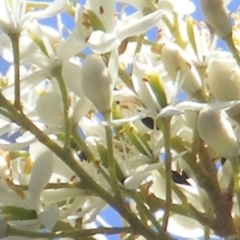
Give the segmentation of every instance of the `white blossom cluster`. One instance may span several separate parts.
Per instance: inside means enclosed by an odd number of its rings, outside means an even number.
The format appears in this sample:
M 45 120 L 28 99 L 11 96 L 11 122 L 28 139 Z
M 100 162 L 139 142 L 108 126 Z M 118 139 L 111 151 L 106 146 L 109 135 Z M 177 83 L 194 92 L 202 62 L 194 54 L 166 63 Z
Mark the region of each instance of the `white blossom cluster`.
M 240 239 L 240 156 L 239 151 L 240 129 L 240 13 L 229 13 L 226 5 L 231 1 L 221 0 L 199 0 L 199 7 L 189 0 L 87 0 L 83 5 L 73 0 L 36 1 L 18 0 L 0 0 L 0 56 L 10 67 L 0 78 L 0 239 L 107 239 L 109 234 L 118 234 L 120 239 L 157 240 L 173 239 L 173 234 L 186 239 L 217 236 L 227 239 Z M 101 216 L 101 211 L 109 207 L 115 209 L 122 221 L 122 227 L 116 226 Z M 204 22 L 196 21 L 192 15 L 200 7 L 204 18 Z M 224 51 L 217 47 L 217 40 L 224 41 L 230 50 Z M 63 19 L 65 15 L 74 23 L 73 29 L 68 29 Z M 54 19 L 57 28 L 44 25 L 44 19 Z

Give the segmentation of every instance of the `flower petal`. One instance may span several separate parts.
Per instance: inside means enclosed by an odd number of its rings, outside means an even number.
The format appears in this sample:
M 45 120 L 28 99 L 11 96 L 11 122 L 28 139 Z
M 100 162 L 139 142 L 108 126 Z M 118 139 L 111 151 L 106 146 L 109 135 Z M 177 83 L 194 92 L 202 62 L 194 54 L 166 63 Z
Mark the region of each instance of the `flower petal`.
M 118 40 L 114 34 L 106 33 L 100 30 L 97 30 L 92 32 L 87 42 L 90 48 L 96 53 L 105 53 L 109 52 L 114 49 L 115 49 L 120 45 L 120 41 Z
M 179 236 L 177 237 L 189 238 L 190 235 L 191 237 L 192 238 L 198 238 L 203 236 L 204 232 L 202 227 L 197 221 L 187 217 L 175 214 L 169 218 L 168 231 L 169 232 L 173 234 Z
M 51 92 L 47 93 L 42 96 L 41 95 L 37 101 L 36 108 L 36 110 L 40 118 L 45 125 L 50 126 L 63 126 L 64 122 L 63 109 L 62 98 L 55 92 Z
M 79 82 L 79 77 L 81 73 L 81 68 L 78 66 L 70 62 L 67 61 L 63 63 L 62 70 L 62 75 L 66 84 L 69 89 L 79 97 L 81 97 L 85 94 L 83 94 L 81 86 Z
M 40 219 L 41 224 L 47 228 L 50 232 L 55 225 L 59 218 L 59 210 L 57 206 L 56 205 L 52 205 L 46 210 L 45 210 L 38 215 L 39 221 Z
M 32 202 L 35 206 L 35 207 L 40 208 L 40 194 L 47 184 L 52 174 L 53 170 L 53 153 L 49 150 L 48 149 L 43 152 L 44 148 L 40 150 L 39 148 L 40 152 L 34 153 L 38 155 L 35 161 L 33 166 L 29 184 L 29 191 Z
M 164 12 L 163 10 L 160 10 L 153 12 L 137 20 L 137 21 L 131 22 L 127 25 L 122 27 L 124 28 L 117 34 L 117 37 L 120 41 L 121 42 L 125 39 L 131 36 L 138 35 L 144 32 L 145 32 L 157 23 L 160 19 Z
M 32 17 L 35 19 L 42 18 L 48 18 L 54 16 L 59 13 L 64 9 L 67 4 L 67 0 L 55 0 L 54 2 L 50 3 L 48 7 L 43 10 L 42 10 L 32 13 Z

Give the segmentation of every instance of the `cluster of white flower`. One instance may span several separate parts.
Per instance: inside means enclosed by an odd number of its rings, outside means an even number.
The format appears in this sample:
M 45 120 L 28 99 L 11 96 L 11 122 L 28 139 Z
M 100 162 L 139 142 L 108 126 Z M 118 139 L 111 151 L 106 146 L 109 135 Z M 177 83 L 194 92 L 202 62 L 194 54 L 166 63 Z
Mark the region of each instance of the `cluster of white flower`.
M 206 22 L 199 22 L 191 16 L 196 7 L 190 0 L 88 0 L 83 4 L 73 0 L 36 1 L 18 0 L 0 0 L 0 58 L 9 64 L 8 71 L 0 76 L 0 150 L 0 237 L 4 239 L 107 239 L 108 234 L 118 234 L 123 239 L 172 239 L 171 234 L 191 239 L 203 236 L 207 239 L 214 235 L 230 239 L 240 239 L 240 156 L 239 152 L 240 128 L 240 14 L 227 11 L 228 0 L 200 0 L 200 7 Z M 101 216 L 101 211 L 108 207 L 114 208 L 123 220 L 122 227 L 111 226 Z M 67 15 L 75 21 L 73 30 L 67 29 L 62 16 Z M 52 18 L 57 22 L 57 29 L 43 24 L 41 19 Z M 221 51 L 216 45 L 218 39 L 226 42 L 230 51 Z M 128 8 L 135 9 L 131 14 Z

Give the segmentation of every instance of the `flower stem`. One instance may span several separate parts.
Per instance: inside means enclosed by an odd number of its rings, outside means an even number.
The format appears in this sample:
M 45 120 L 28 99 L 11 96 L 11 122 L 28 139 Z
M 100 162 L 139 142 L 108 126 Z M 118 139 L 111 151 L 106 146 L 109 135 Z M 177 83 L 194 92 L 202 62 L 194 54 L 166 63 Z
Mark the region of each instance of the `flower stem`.
M 136 204 L 138 209 L 147 220 L 147 221 L 151 221 L 154 227 L 160 232 L 161 232 L 161 229 L 159 223 L 155 218 L 150 211 L 145 205 L 143 200 L 139 195 L 137 192 L 132 192 L 134 193 L 130 194 L 133 199 L 134 200 Z
M 80 235 L 82 238 L 95 235 L 96 234 L 103 234 L 108 235 L 126 233 L 131 233 L 135 230 L 131 227 L 124 227 L 120 228 L 120 227 L 107 228 L 101 227 L 94 229 L 88 229 L 73 231 L 60 231 L 53 233 L 55 232 L 46 233 L 48 232 L 33 232 L 26 230 L 19 229 L 9 226 L 8 229 L 7 236 L 27 237 L 30 238 L 34 239 L 41 238 L 47 239 L 64 238 L 75 238 L 73 239 L 79 238 Z
M 21 101 L 20 84 L 20 60 L 19 43 L 19 34 L 10 34 L 9 36 L 10 38 L 13 50 L 14 66 L 14 101 L 14 105 L 17 109 L 21 110 Z
M 82 181 L 86 183 L 90 190 L 99 196 L 101 196 L 106 202 L 111 201 L 111 195 L 100 186 L 96 182 L 90 175 L 85 172 L 85 171 L 76 160 L 72 155 L 72 152 L 60 147 L 59 145 L 54 142 L 45 134 L 30 121 L 22 112 L 18 110 L 0 93 L 0 105 L 2 105 L 5 109 L 9 111 L 13 117 L 16 123 L 21 126 L 25 129 L 29 131 L 33 134 L 34 134 L 37 139 L 51 150 L 59 157 L 61 158 L 66 165 L 76 173 L 76 174 L 81 180 Z
M 232 196 L 231 189 L 227 190 L 227 192 L 223 193 L 220 188 L 217 178 L 216 169 L 210 157 L 207 149 L 203 142 L 199 141 L 198 153 L 200 161 L 200 163 L 196 162 L 193 156 L 187 150 L 183 145 L 183 143 L 179 137 L 175 137 L 171 139 L 171 144 L 172 148 L 178 152 L 182 152 L 187 151 L 183 158 L 194 174 L 197 180 L 199 186 L 205 190 L 208 195 L 208 198 L 214 211 L 215 219 L 212 220 L 211 229 L 212 229 L 220 236 L 235 235 L 236 232 L 231 214 L 232 202 L 231 198 Z
M 113 152 L 113 143 L 112 128 L 109 126 L 105 126 L 106 138 L 107 145 L 108 163 L 109 172 L 111 180 L 111 184 L 113 192 L 115 193 L 115 197 L 117 198 L 121 198 L 121 192 L 119 188 L 116 171 L 116 165 Z M 104 115 L 105 120 L 107 121 L 111 121 L 112 117 L 112 113 L 110 112 Z
M 55 67 L 52 72 L 53 76 L 56 78 L 61 92 L 63 105 L 64 109 L 65 130 L 65 142 L 64 146 L 66 149 L 70 149 L 71 133 L 72 123 L 71 119 L 69 115 L 69 102 L 67 89 L 63 78 L 62 75 L 62 68 L 59 64 L 59 66 Z
M 15 108 L 0 92 L 0 106 L 3 106 L 6 110 L 10 112 L 14 118 L 15 122 L 36 136 L 37 139 L 55 153 L 69 168 L 73 170 L 82 182 L 87 186 L 91 192 L 102 199 L 115 209 L 123 218 L 125 218 L 137 234 L 141 234 L 143 236 L 147 239 L 155 240 L 159 240 L 159 236 L 158 236 L 147 226 L 131 211 L 125 200 L 126 199 L 113 197 L 104 189 L 87 173 L 85 171 L 73 156 L 71 151 L 62 148 L 54 142 L 46 135 L 31 122 L 23 113 Z
M 230 160 L 232 167 L 234 183 L 234 191 L 236 195 L 237 199 L 238 207 L 240 211 L 240 188 L 239 179 L 240 181 L 239 176 L 239 159 L 236 157 L 234 157 L 234 158 Z
M 170 139 L 170 126 L 171 118 L 165 118 L 167 119 L 163 119 L 163 127 L 164 141 L 165 155 L 165 159 L 166 183 L 166 198 L 165 203 L 166 205 L 163 217 L 162 230 L 163 233 L 166 233 L 167 229 L 170 212 L 172 201 L 172 186 L 171 188 L 172 178 L 171 168 L 172 160 L 171 152 Z

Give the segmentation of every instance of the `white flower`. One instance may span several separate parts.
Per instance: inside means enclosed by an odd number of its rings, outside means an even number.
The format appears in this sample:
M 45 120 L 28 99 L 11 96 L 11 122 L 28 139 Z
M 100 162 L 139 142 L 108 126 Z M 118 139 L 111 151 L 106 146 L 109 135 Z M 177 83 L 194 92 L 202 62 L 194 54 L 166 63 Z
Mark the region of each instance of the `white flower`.
M 47 7 L 46 9 L 38 11 L 30 12 L 26 13 L 27 1 L 28 0 L 16 0 L 10 1 L 6 0 L 2 0 L 1 2 L 0 0 L 0 29 L 6 33 L 7 34 L 19 33 L 25 28 L 26 28 L 29 23 L 35 19 L 48 17 L 53 16 L 58 13 L 61 12 L 64 7 L 66 3 L 66 0 L 56 0 Z
M 109 52 L 117 48 L 123 40 L 131 36 L 139 35 L 139 34 L 143 33 L 152 27 L 158 21 L 161 16 L 163 11 L 161 10 L 156 11 L 144 16 L 141 14 L 136 18 L 129 21 L 125 20 L 125 22 L 117 20 L 115 13 L 115 1 L 110 1 L 106 0 L 99 2 L 92 0 L 88 0 L 86 3 L 86 8 L 93 12 L 98 17 L 94 19 L 92 14 L 89 18 L 92 24 L 94 20 L 94 26 L 98 26 L 97 29 L 93 29 L 90 36 L 87 40 L 89 47 L 96 53 L 104 53 Z M 76 31 L 76 36 L 81 34 Z

